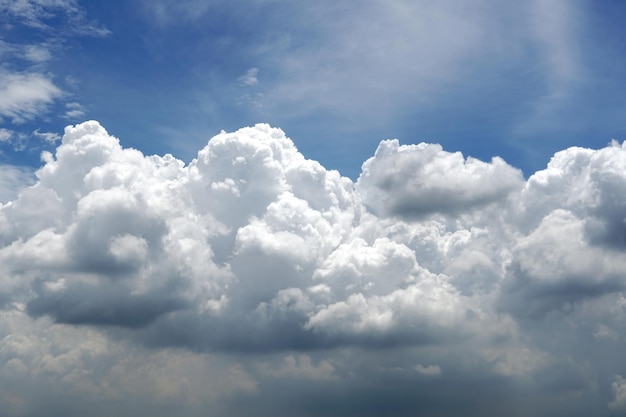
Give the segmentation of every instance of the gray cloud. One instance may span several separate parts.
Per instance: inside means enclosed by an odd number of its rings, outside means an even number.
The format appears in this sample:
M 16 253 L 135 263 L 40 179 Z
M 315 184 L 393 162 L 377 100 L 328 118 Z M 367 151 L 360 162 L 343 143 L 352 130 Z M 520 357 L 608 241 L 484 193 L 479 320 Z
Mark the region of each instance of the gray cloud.
M 520 172 L 507 164 L 500 158 L 494 158 L 490 164 L 472 158 L 464 159 L 461 153 L 447 153 L 437 144 L 424 144 L 399 146 L 398 140 L 382 141 L 374 157 L 363 163 L 363 171 L 357 183 L 365 204 L 374 210 L 378 215 L 398 215 L 404 217 L 422 217 L 432 213 L 457 213 L 480 207 L 505 199 L 508 194 L 522 186 L 522 176 Z
M 188 165 L 170 156 L 147 155 L 122 146 L 95 121 L 68 127 L 54 154 L 45 154 L 34 185 L 21 181 L 0 209 L 0 399 L 10 416 L 45 414 L 46 406 L 61 414 L 78 415 L 96 402 L 122 416 L 148 410 L 162 416 L 179 406 L 190 416 L 214 413 L 272 415 L 379 415 L 384 409 L 398 415 L 517 415 L 608 415 L 623 410 L 625 363 L 621 361 L 626 310 L 623 274 L 626 263 L 621 237 L 626 147 L 615 143 L 600 150 L 572 148 L 557 153 L 545 169 L 524 180 L 519 171 L 497 158 L 484 162 L 443 151 L 439 145 L 399 146 L 396 141 L 383 141 L 356 183 L 302 156 L 282 131 L 263 124 L 215 136 Z M 15 172 L 8 168 L 0 172 L 10 184 Z

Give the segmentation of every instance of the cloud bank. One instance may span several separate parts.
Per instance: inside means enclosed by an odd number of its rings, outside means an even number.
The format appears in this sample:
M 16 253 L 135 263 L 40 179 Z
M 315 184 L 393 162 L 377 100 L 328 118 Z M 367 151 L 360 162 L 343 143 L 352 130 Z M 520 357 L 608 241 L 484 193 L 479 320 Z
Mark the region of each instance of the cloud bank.
M 614 415 L 625 412 L 623 334 L 626 317 L 623 273 L 626 267 L 626 147 L 616 142 L 600 150 L 570 148 L 555 154 L 546 168 L 527 178 L 500 158 L 485 162 L 446 151 L 436 144 L 400 145 L 397 140 L 382 141 L 355 182 L 303 156 L 281 130 L 262 124 L 214 136 L 188 165 L 170 155 L 147 155 L 124 146 L 95 121 L 68 127 L 55 153 L 44 153 L 36 184 L 7 193 L 0 210 L 0 399 L 8 415 L 43 415 L 51 409 L 66 415 L 81 415 L 99 403 L 103 414 L 132 415 L 139 410 L 166 416 L 171 407 L 181 407 L 185 415 L 205 415 L 207 411 L 237 415 L 375 415 L 392 410 L 394 415 L 554 415 Z M 2 168 L 3 183 L 15 190 L 16 169 Z

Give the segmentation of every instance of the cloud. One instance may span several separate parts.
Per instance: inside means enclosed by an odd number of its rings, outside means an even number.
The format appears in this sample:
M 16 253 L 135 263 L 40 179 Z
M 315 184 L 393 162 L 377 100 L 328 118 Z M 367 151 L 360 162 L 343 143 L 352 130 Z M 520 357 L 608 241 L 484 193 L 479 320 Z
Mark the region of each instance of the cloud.
M 61 136 L 59 134 L 52 132 L 40 132 L 39 129 L 35 129 L 37 130 L 33 131 L 33 136 L 41 139 L 46 142 L 53 144 L 61 140 Z
M 61 91 L 49 78 L 42 74 L 36 73 L 14 73 L 0 72 L 0 115 L 11 118 L 14 123 L 20 123 L 34 118 L 47 111 L 48 106 L 61 96 Z
M 433 376 L 441 375 L 441 371 L 440 367 L 436 365 L 432 365 L 426 366 L 419 364 L 417 364 L 414 368 L 418 373 L 426 375 Z
M 29 45 L 26 49 L 26 58 L 34 63 L 38 63 L 48 61 L 51 57 L 50 51 L 46 47 L 38 45 Z
M 626 387 L 624 383 L 624 379 L 620 375 L 616 375 L 615 380 L 612 385 L 612 389 L 614 394 L 614 400 L 609 403 L 609 408 L 616 410 L 622 410 L 626 409 Z
M 161 26 L 166 26 L 183 22 L 196 22 L 221 3 L 208 3 L 196 0 L 183 0 L 175 3 L 159 0 L 156 1 L 142 2 L 145 10 L 155 23 Z
M 29 138 L 33 138 L 38 139 L 49 144 L 54 144 L 62 138 L 59 134 L 52 132 L 41 132 L 38 128 L 29 135 L 20 131 L 16 131 L 2 128 L 0 130 L 0 143 L 3 143 L 11 145 L 14 151 L 23 151 L 26 147 L 27 142 Z
M 518 134 L 540 131 L 555 124 L 541 116 L 541 110 L 549 111 L 554 118 L 577 92 L 583 71 L 583 57 L 576 34 L 586 29 L 583 6 L 578 2 L 554 2 L 548 5 L 536 1 L 512 5 L 495 5 L 488 1 L 478 1 L 469 6 L 462 1 L 440 2 L 395 0 L 391 1 L 367 0 L 356 8 L 325 1 L 294 7 L 287 1 L 248 1 L 245 9 L 235 11 L 218 2 L 212 11 L 229 16 L 233 22 L 241 23 L 244 34 L 252 16 L 272 15 L 275 23 L 259 30 L 262 34 L 253 42 L 241 46 L 249 52 L 252 64 L 264 73 L 263 107 L 280 110 L 284 117 L 300 119 L 319 113 L 330 114 L 345 125 L 347 121 L 357 121 L 364 131 L 389 125 L 391 120 L 416 119 L 413 124 L 425 128 L 428 124 L 427 117 L 446 117 L 436 113 L 448 113 L 459 106 L 466 118 L 472 106 L 484 107 L 489 100 L 469 97 L 496 93 L 506 81 L 502 74 L 515 74 L 530 86 L 526 94 L 518 99 L 524 103 L 523 108 L 514 107 L 507 96 L 497 101 L 508 108 L 497 111 L 511 120 Z M 162 13 L 170 23 L 189 22 L 189 18 L 178 17 L 182 10 L 192 10 L 190 1 L 170 8 L 181 10 Z M 204 6 L 195 14 L 186 13 L 197 23 L 200 16 L 211 15 Z M 279 18 L 288 13 L 289 19 Z
M 31 169 L 24 167 L 20 167 L 9 165 L 0 165 L 0 204 L 7 203 L 16 199 L 19 191 L 35 183 L 35 178 Z M 3 133 L 0 129 L 0 135 Z
M 240 82 L 245 86 L 255 86 L 259 83 L 257 75 L 258 75 L 258 68 L 254 67 L 248 70 L 243 76 L 239 78 Z
M 554 309 L 571 308 L 571 305 L 588 298 L 598 297 L 608 293 L 620 292 L 624 287 L 621 272 L 626 265 L 626 258 L 620 253 L 612 253 L 589 242 L 585 236 L 583 223 L 568 211 L 558 209 L 545 217 L 537 228 L 528 236 L 520 240 L 513 253 L 513 261 L 510 266 L 511 280 L 504 297 L 509 308 L 519 309 L 532 316 L 540 316 Z M 525 294 L 521 297 L 518 291 Z
M 280 74 L 275 85 L 267 93 L 267 102 L 283 104 L 293 109 L 293 103 L 309 112 L 324 109 L 339 113 L 343 117 L 352 117 L 368 112 L 369 120 L 375 121 L 388 116 L 389 109 L 410 101 L 415 105 L 421 101 L 418 97 L 423 97 L 454 80 L 469 50 L 477 50 L 484 35 L 478 22 L 477 10 L 464 9 L 463 16 L 455 6 L 418 2 L 395 1 L 391 2 L 367 1 L 357 10 L 325 1 L 293 10 L 290 24 L 282 24 L 269 34 L 273 44 L 271 48 L 266 44 L 260 45 L 256 51 L 261 69 Z M 287 6 L 282 2 L 269 4 L 278 8 Z
M 464 159 L 460 152 L 454 153 L 444 152 L 440 145 L 430 144 L 408 145 L 400 146 L 396 139 L 381 142 L 374 156 L 363 164 L 362 173 L 357 183 L 365 204 L 380 215 L 397 215 L 405 217 L 418 217 L 438 212 L 451 213 L 458 212 L 504 200 L 508 194 L 522 186 L 522 173 L 499 158 L 494 158 L 489 164 L 473 158 Z
M 542 93 L 534 99 L 531 104 L 531 112 L 528 117 L 520 121 L 514 129 L 517 133 L 542 130 L 553 130 L 562 126 L 559 116 L 571 105 L 574 98 L 580 93 L 580 89 L 584 84 L 584 80 L 589 78 L 588 67 L 584 62 L 583 49 L 579 47 L 583 34 L 587 33 L 585 17 L 586 12 L 579 2 L 554 1 L 549 4 L 539 1 L 532 1 L 529 8 L 529 31 L 531 39 L 536 45 L 540 67 L 536 70 L 541 73 L 543 80 Z
M 525 95 L 515 95 L 523 104 L 515 107 L 508 96 L 502 98 L 512 124 L 537 127 L 537 111 L 527 112 L 528 107 L 540 107 L 541 101 L 550 101 L 546 107 L 560 107 L 567 88 L 575 86 L 582 69 L 582 55 L 577 49 L 576 29 L 586 27 L 580 2 L 554 2 L 547 6 L 537 1 L 520 4 L 495 5 L 490 1 L 477 1 L 468 6 L 464 1 L 440 2 L 396 0 L 391 1 L 365 0 L 356 8 L 326 0 L 304 5 L 281 0 L 264 1 L 247 0 L 241 8 L 222 1 L 208 3 L 195 0 L 173 2 L 159 1 L 142 2 L 147 20 L 161 30 L 183 25 L 196 28 L 209 24 L 225 47 L 224 54 L 238 47 L 247 60 L 236 72 L 255 67 L 263 74 L 263 110 L 272 109 L 286 120 L 298 120 L 322 113 L 331 115 L 345 125 L 356 119 L 364 131 L 381 126 L 382 121 L 404 119 L 410 116 L 419 127 L 427 125 L 425 118 L 437 111 L 443 113 L 459 107 L 466 110 L 473 105 L 483 108 L 491 99 L 468 99 L 469 95 L 497 94 L 513 73 L 531 87 Z M 260 17 L 269 24 L 254 26 Z M 255 37 L 250 37 L 250 27 L 255 27 Z M 227 19 L 230 27 L 222 25 Z
M 65 118 L 72 120 L 74 120 L 79 119 L 84 117 L 86 112 L 84 107 L 79 103 L 75 102 L 69 102 L 71 103 L 66 103 L 65 108 L 66 106 Z
M 0 142 L 7 142 L 10 140 L 14 133 L 13 131 L 3 128 L 1 128 L 0 131 Z
M 23 0 L 19 1 L 3 0 L 0 3 L 0 11 L 4 12 L 3 15 L 12 20 L 9 21 L 11 26 L 18 22 L 32 28 L 47 31 L 54 31 L 50 21 L 57 19 L 63 19 L 66 24 L 64 28 L 66 32 L 82 35 L 97 36 L 107 36 L 111 31 L 93 22 L 88 21 L 84 11 L 75 0 Z
M 0 0 L 0 22 L 6 33 L 6 40 L 0 41 L 0 53 L 3 57 L 3 65 L 0 71 L 0 119 L 4 120 L 9 119 L 13 125 L 18 125 L 47 116 L 57 103 L 67 97 L 67 92 L 62 90 L 55 81 L 55 77 L 48 67 L 52 60 L 67 44 L 69 39 L 74 39 L 79 36 L 103 37 L 111 33 L 107 29 L 93 21 L 88 20 L 84 9 L 78 5 L 77 0 L 28 0 L 12 1 Z M 49 143 L 55 142 L 61 138 L 56 133 L 42 132 L 38 129 L 33 132 L 20 130 L 18 126 L 12 126 L 11 142 L 15 150 L 23 151 L 26 147 L 28 137 L 35 137 Z M 79 103 L 67 103 L 66 117 L 72 119 L 81 118 L 85 111 Z M 37 143 L 31 150 L 42 149 Z
M 572 148 L 556 153 L 546 168 L 524 179 L 519 171 L 498 158 L 485 162 L 448 152 L 435 144 L 400 146 L 397 141 L 382 141 L 356 183 L 304 157 L 281 130 L 262 124 L 214 136 L 190 163 L 125 147 L 94 120 L 67 128 L 54 154 L 45 152 L 34 183 L 16 167 L 1 168 L 3 204 L 0 208 L 0 398 L 10 406 L 10 415 L 38 415 L 47 403 L 63 414 L 69 409 L 58 398 L 75 399 L 75 414 L 98 399 L 123 416 L 137 410 L 182 405 L 193 416 L 211 411 L 232 415 L 275 414 L 279 407 L 293 415 L 373 415 L 393 401 L 399 415 L 413 415 L 418 408 L 426 415 L 455 414 L 462 408 L 467 416 L 528 414 L 528 401 L 542 405 L 532 415 L 547 416 L 558 410 L 571 417 L 622 407 L 622 329 L 626 322 L 623 274 L 626 264 L 622 236 L 626 158 L 626 146 L 616 143 L 599 150 Z

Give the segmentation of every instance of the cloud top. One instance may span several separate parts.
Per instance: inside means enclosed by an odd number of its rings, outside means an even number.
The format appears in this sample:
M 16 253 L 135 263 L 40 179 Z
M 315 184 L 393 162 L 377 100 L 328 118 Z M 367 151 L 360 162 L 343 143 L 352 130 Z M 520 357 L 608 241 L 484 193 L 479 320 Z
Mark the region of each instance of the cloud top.
M 484 206 L 503 199 L 511 192 L 520 188 L 523 182 L 522 173 L 496 157 L 489 164 L 473 158 L 465 159 L 460 152 L 452 153 L 444 151 L 440 145 L 423 143 L 416 145 L 406 145 L 400 146 L 398 140 L 387 140 L 381 142 L 374 156 L 364 163 L 358 182 L 359 191 L 363 196 L 363 202 L 379 215 L 398 215 L 402 217 L 419 217 L 434 213 L 457 213 Z

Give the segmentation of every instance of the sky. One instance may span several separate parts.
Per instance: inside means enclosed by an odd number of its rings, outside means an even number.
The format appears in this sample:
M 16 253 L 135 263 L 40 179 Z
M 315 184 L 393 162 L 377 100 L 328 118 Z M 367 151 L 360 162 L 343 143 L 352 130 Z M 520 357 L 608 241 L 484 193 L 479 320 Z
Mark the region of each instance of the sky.
M 0 413 L 3 417 L 76 416 L 364 416 L 626 416 L 626 166 L 624 2 L 569 0 L 511 2 L 477 1 L 388 0 L 292 2 L 284 0 L 146 1 L 0 0 Z

